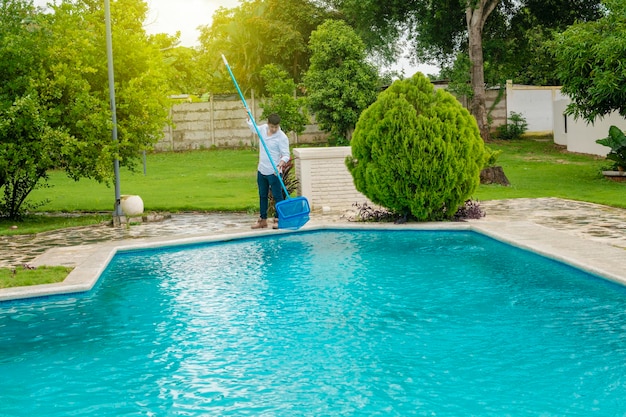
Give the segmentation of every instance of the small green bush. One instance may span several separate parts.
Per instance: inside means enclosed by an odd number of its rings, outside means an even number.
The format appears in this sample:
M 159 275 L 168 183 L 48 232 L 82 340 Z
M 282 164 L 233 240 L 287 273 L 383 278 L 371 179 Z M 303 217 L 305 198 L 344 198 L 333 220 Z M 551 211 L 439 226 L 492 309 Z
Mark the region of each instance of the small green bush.
M 484 146 L 475 120 L 465 108 L 449 93 L 443 90 L 436 91 L 428 79 L 419 73 L 409 79 L 396 81 L 378 97 L 377 101 L 363 112 L 357 124 L 351 141 L 352 155 L 346 158 L 346 164 L 354 179 L 355 187 L 373 202 L 400 214 L 422 221 L 432 221 L 450 219 L 479 186 L 479 176 L 486 160 Z
M 490 167 L 492 167 L 496 165 L 497 159 L 502 152 L 502 150 L 494 150 L 490 148 L 487 146 L 485 146 L 485 159 L 483 168 Z
M 613 162 L 610 169 L 617 170 L 622 170 L 626 169 L 626 136 L 621 129 L 613 125 L 609 129 L 609 136 L 605 138 L 596 140 L 596 143 L 609 147 L 611 150 L 607 155 L 607 159 Z
M 514 112 L 510 112 L 510 116 L 508 119 L 506 124 L 497 127 L 496 132 L 498 138 L 508 140 L 513 140 L 518 139 L 527 131 L 528 125 L 526 120 L 522 114 Z

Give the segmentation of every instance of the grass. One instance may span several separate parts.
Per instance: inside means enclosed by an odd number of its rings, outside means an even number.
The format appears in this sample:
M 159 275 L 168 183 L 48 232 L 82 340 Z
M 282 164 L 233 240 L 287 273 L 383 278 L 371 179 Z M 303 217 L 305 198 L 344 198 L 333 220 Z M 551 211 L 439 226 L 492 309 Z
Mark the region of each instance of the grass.
M 5 288 L 44 284 L 62 282 L 71 271 L 71 267 L 57 266 L 50 267 L 48 266 L 44 266 L 34 269 L 27 267 L 5 268 L 0 268 L 0 288 Z
M 120 173 L 121 194 L 136 194 L 141 196 L 146 212 L 176 212 L 191 211 L 214 212 L 226 211 L 233 212 L 245 212 L 257 209 L 258 203 L 256 184 L 257 150 L 204 150 L 200 151 L 173 153 L 157 153 L 147 155 L 145 175 L 141 164 L 134 173 L 123 168 Z M 101 184 L 89 179 L 71 180 L 62 171 L 49 172 L 49 187 L 34 190 L 26 202 L 39 207 L 19 222 L 0 219 L 0 236 L 36 233 L 70 227 L 97 224 L 111 219 L 115 195 L 113 184 Z M 67 216 L 58 215 L 62 213 L 72 213 Z
M 145 176 L 141 165 L 136 173 L 122 169 L 120 173 L 121 194 L 135 194 L 141 196 L 147 211 L 245 211 L 253 209 L 258 205 L 256 186 L 256 170 L 258 158 L 258 150 L 207 150 L 201 151 L 174 153 L 159 153 L 147 155 Z M 51 172 L 49 182 L 53 187 L 36 190 L 30 195 L 28 201 L 36 204 L 43 201 L 50 201 L 39 209 L 39 211 L 65 212 L 112 212 L 115 194 L 113 186 L 109 186 L 85 179 L 76 182 L 66 177 L 63 172 Z
M 480 201 L 517 198 L 530 198 L 553 197 L 596 203 L 616 207 L 626 208 L 626 183 L 619 183 L 605 179 L 600 172 L 608 166 L 607 158 L 567 152 L 562 146 L 555 145 L 551 140 L 523 139 L 510 141 L 496 141 L 488 144 L 491 149 L 502 150 L 495 165 L 501 165 L 511 185 L 507 187 L 496 185 L 481 185 L 473 197 Z

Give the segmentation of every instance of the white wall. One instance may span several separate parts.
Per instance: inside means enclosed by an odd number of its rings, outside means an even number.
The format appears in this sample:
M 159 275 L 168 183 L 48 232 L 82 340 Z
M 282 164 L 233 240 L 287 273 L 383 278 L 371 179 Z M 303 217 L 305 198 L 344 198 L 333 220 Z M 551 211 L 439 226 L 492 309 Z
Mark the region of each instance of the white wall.
M 352 177 L 345 164 L 345 157 L 351 154 L 351 146 L 343 147 L 303 148 L 294 148 L 293 152 L 296 159 L 296 174 L 299 181 L 298 195 L 306 197 L 312 210 L 321 210 L 327 208 L 334 212 L 354 209 L 353 204 L 357 203 L 361 205 L 365 203 L 374 206 L 364 195 L 356 190 Z
M 566 126 L 567 118 L 565 115 L 565 111 L 567 106 L 569 102 L 569 99 L 558 99 L 553 104 L 553 131 L 554 143 L 565 146 L 567 145 L 568 139 Z
M 626 128 L 626 121 L 617 113 L 613 113 L 602 119 L 598 119 L 592 124 L 582 121 L 574 122 L 571 116 L 567 116 L 568 124 L 568 151 L 575 152 L 600 155 L 605 156 L 610 152 L 610 148 L 596 143 L 595 140 L 607 137 L 611 125 L 615 125 L 623 130 Z M 569 129 L 569 125 L 576 123 L 577 129 Z
M 552 133 L 554 120 L 553 119 L 553 103 L 556 99 L 561 98 L 560 87 L 541 87 L 533 86 L 515 85 L 509 79 L 506 86 L 507 118 L 513 112 L 520 114 L 524 117 L 528 125 L 527 133 L 542 134 Z
M 569 97 L 563 94 L 560 87 L 545 87 L 514 85 L 511 81 L 507 81 L 506 97 L 508 117 L 512 111 L 521 114 L 526 120 L 528 124 L 528 134 L 553 134 L 555 144 L 566 146 L 568 151 L 601 156 L 606 156 L 610 149 L 594 142 L 598 139 L 606 137 L 610 126 L 614 125 L 626 130 L 626 119 L 614 113 L 604 118 L 598 119 L 593 123 L 588 123 L 581 119 L 577 120 L 570 116 L 565 116 L 565 110 L 571 101 Z
M 565 115 L 566 106 L 572 101 L 564 95 L 562 99 L 555 101 L 554 106 L 554 139 L 555 143 L 567 146 L 567 150 L 571 152 L 581 153 L 602 156 L 606 156 L 610 150 L 610 148 L 597 144 L 595 140 L 607 137 L 610 126 L 614 125 L 625 131 L 626 127 L 626 120 L 615 112 L 603 118 L 599 118 L 593 123 L 589 123 L 581 119 L 576 120 L 573 116 Z

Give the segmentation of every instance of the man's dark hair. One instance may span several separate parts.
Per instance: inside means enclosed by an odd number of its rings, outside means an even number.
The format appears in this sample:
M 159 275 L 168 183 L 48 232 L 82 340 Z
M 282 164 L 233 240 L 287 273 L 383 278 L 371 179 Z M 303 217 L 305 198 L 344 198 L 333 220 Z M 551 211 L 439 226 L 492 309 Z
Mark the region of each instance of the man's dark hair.
M 271 114 L 268 118 L 268 123 L 274 125 L 279 125 L 281 120 L 280 116 L 278 114 L 274 113 L 275 114 Z

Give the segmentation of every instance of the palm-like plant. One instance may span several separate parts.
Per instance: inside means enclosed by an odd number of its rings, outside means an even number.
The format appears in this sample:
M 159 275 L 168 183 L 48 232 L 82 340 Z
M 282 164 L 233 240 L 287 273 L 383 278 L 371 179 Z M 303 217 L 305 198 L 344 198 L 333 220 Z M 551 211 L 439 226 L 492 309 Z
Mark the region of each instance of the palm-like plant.
M 292 170 L 294 166 L 292 158 L 287 164 L 283 166 L 281 177 L 285 186 L 290 194 L 294 192 L 297 188 L 298 184 L 298 180 L 295 174 Z M 275 202 L 271 192 L 269 195 L 269 202 L 268 215 L 273 216 L 275 212 Z M 285 194 L 284 190 L 282 190 L 283 198 L 288 198 Z
M 609 147 L 611 149 L 607 156 L 608 160 L 614 161 L 612 168 L 621 171 L 626 170 L 626 136 L 621 129 L 613 125 L 609 129 L 609 135 L 605 138 L 596 140 L 596 143 Z

